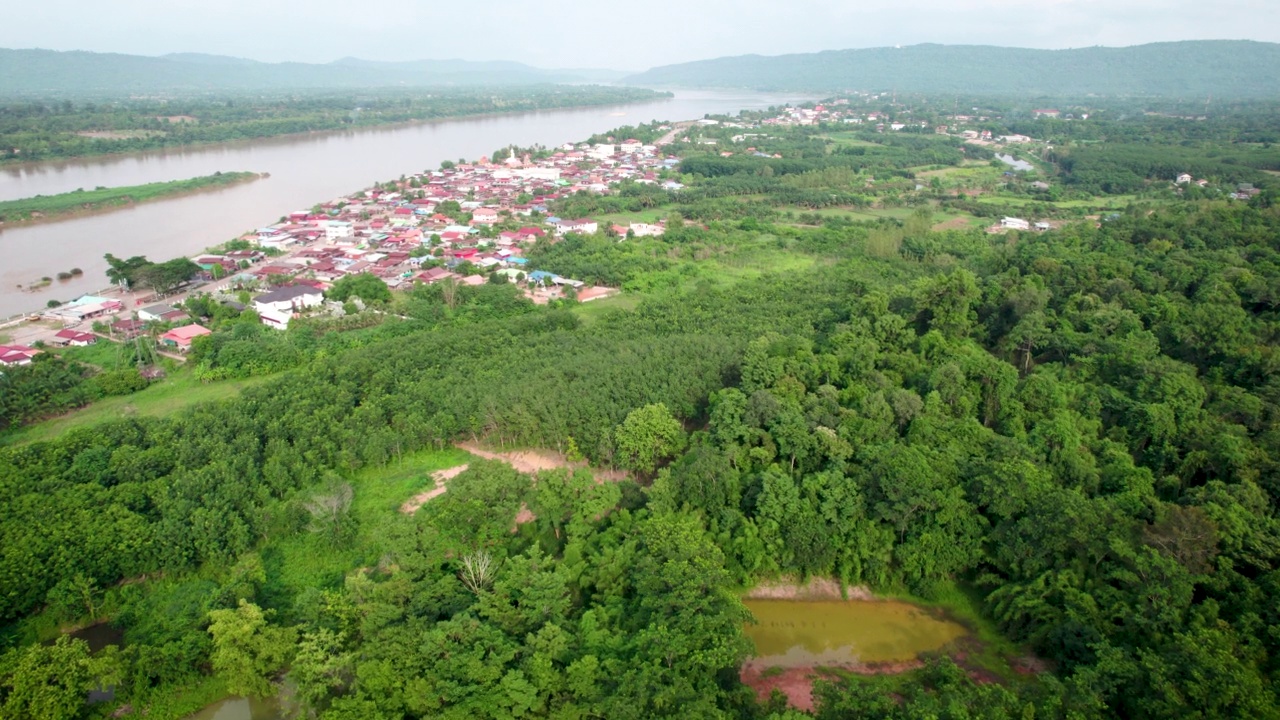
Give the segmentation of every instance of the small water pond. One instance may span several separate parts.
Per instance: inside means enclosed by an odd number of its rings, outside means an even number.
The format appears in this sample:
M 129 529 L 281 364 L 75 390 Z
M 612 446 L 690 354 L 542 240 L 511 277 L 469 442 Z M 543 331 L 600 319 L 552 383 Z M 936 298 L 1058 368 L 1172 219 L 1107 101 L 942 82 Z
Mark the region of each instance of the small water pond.
M 967 630 L 956 622 L 937 618 L 919 606 L 897 601 L 797 600 L 748 599 L 743 602 L 759 622 L 746 626 L 746 634 L 754 641 L 757 651 L 752 665 L 783 668 L 896 662 L 914 659 L 921 653 L 936 650 L 967 634 Z
M 206 707 L 192 715 L 188 716 L 185 720 L 280 720 L 284 717 L 275 698 L 269 698 L 265 700 L 238 698 L 229 698 Z
M 73 631 L 69 635 L 73 638 L 83 640 L 88 644 L 90 652 L 96 654 L 109 645 L 124 646 L 124 634 L 122 630 L 113 626 L 106 622 L 96 624 Z
M 1030 172 L 1035 170 L 1035 166 L 1023 160 L 1017 159 L 1010 155 L 1000 154 L 995 154 L 999 160 L 1017 171 L 1024 172 Z

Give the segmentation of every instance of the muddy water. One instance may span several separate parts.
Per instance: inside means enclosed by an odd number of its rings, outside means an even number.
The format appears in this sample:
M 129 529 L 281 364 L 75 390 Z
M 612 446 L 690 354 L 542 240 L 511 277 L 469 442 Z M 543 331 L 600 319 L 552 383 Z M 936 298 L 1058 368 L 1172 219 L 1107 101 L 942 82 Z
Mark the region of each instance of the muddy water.
M 937 650 L 968 633 L 959 623 L 935 618 L 918 606 L 898 601 L 788 600 L 762 600 L 748 599 L 743 602 L 759 622 L 747 626 L 746 633 L 755 643 L 757 653 L 752 663 L 763 666 L 792 667 L 896 662 L 915 659 L 920 653 Z
M 465 118 L 209 146 L 171 149 L 140 154 L 0 168 L 0 200 L 55 194 L 82 188 L 126 186 L 242 170 L 270 173 L 269 179 L 58 222 L 0 230 L 0 317 L 42 309 L 50 299 L 65 301 L 106 287 L 104 252 L 124 257 L 143 255 L 159 260 L 192 254 L 279 219 L 283 215 L 401 175 L 438 167 L 442 160 L 465 157 L 473 160 L 509 144 L 550 146 L 583 140 L 595 133 L 657 119 L 682 120 L 746 109 L 759 109 L 805 99 L 797 96 L 741 92 L 679 91 L 674 98 L 641 103 Z M 85 274 L 35 292 L 23 292 L 22 286 L 77 266 Z

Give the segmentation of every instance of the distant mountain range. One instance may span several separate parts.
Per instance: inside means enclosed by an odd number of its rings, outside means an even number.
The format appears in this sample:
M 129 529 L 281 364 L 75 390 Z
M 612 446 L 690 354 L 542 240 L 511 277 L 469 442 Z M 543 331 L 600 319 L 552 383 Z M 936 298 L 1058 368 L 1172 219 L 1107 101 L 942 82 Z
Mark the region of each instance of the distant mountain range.
M 773 56 L 747 55 L 663 66 L 623 78 L 622 83 L 652 87 L 743 88 L 755 90 L 829 92 L 854 90 L 987 95 L 1022 94 L 1060 96 L 1266 97 L 1280 97 L 1280 44 L 1245 41 L 1184 41 L 1117 48 L 1099 47 L 1064 50 L 1043 50 L 985 46 L 956 46 L 927 44 L 895 48 L 875 48 Z
M 460 85 L 514 85 L 518 84 L 612 82 L 627 73 L 608 70 L 545 70 L 515 62 L 475 62 L 460 60 L 423 60 L 403 62 L 378 62 L 348 58 L 325 64 L 293 63 L 268 63 L 232 57 L 191 53 L 174 54 L 158 57 L 76 51 L 67 52 L 33 49 L 0 49 L 0 95 L 110 95 L 176 92 L 249 91 Z

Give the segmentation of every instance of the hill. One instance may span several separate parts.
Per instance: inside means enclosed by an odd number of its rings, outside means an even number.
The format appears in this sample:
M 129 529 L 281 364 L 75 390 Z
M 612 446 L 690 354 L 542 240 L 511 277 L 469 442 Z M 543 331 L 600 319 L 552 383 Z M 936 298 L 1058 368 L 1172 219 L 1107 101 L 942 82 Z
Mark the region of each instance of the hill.
M 1086 95 L 1192 97 L 1208 96 L 1257 97 L 1276 95 L 1280 88 L 1280 44 L 1245 41 L 1187 41 L 1118 48 L 1098 47 L 1064 50 L 1043 50 L 986 46 L 955 46 L 927 44 L 896 48 L 871 48 L 776 56 L 745 55 L 659 67 L 622 79 L 627 84 L 664 87 L 749 88 L 758 90 L 823 92 L 853 90 L 920 93 L 1027 94 L 1061 96 Z
M 191 53 L 174 54 L 158 57 L 77 51 L 65 52 L 35 49 L 0 49 L 0 95 L 116 95 L 124 93 L 143 93 L 361 88 L 454 85 L 499 85 L 614 81 L 624 73 L 606 70 L 545 70 L 514 62 L 475 62 L 460 60 L 423 60 L 403 62 L 377 62 L 348 58 L 325 64 L 293 63 L 265 63 L 247 59 Z

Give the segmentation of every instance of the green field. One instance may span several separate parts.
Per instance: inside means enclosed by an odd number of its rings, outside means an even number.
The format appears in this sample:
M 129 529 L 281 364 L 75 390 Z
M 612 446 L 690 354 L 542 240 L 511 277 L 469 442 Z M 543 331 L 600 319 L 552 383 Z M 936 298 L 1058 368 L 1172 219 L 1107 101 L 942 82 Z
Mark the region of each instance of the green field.
M 56 219 L 63 216 L 117 209 L 138 203 L 156 200 L 171 196 L 215 189 L 248 182 L 260 178 L 256 172 L 227 172 L 188 179 L 114 188 L 101 187 L 88 191 L 80 189 L 71 192 L 48 196 L 39 195 L 31 198 L 0 202 L 0 222 L 15 223 Z
M 180 370 L 143 390 L 127 396 L 107 398 L 80 409 L 55 418 L 0 434 L 0 445 L 20 444 L 52 439 L 72 429 L 136 415 L 161 416 L 194 404 L 236 396 L 244 388 L 260 384 L 275 376 L 266 376 L 206 383 L 196 380 L 192 372 Z
M 979 203 L 989 205 L 1006 205 L 1020 207 L 1035 205 L 1045 205 L 1059 209 L 1080 209 L 1115 210 L 1122 209 L 1139 199 L 1136 195 L 1101 196 L 1085 200 L 1072 200 L 1052 202 L 1023 197 L 992 195 L 984 195 L 976 199 Z

